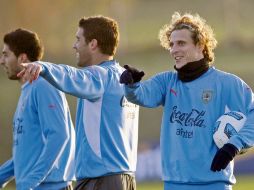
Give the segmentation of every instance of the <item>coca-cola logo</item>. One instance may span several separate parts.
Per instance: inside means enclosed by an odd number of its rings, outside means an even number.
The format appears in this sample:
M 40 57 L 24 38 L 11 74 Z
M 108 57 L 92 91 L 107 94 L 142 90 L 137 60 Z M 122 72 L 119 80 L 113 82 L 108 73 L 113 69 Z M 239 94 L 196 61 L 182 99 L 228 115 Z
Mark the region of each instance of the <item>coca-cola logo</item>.
M 177 106 L 174 106 L 172 110 L 172 112 L 170 117 L 170 121 L 171 123 L 175 123 L 175 122 L 181 125 L 182 126 L 192 126 L 205 128 L 206 127 L 204 123 L 204 119 L 205 111 L 200 111 L 196 109 L 192 109 L 189 113 L 185 113 L 178 110 L 177 111 Z

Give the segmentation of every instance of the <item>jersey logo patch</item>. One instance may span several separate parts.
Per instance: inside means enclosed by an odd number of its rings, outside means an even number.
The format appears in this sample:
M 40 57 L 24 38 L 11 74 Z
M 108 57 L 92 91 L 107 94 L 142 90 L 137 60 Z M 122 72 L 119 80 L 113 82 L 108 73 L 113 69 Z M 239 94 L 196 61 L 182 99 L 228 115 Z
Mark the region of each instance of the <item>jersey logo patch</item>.
M 170 88 L 170 93 L 175 94 L 173 95 L 177 96 L 177 93 L 174 89 Z
M 56 105 L 54 104 L 49 104 L 48 107 L 52 109 L 55 109 L 56 107 Z
M 202 94 L 202 99 L 203 103 L 207 104 L 208 103 L 212 100 L 213 95 L 213 91 L 211 90 L 204 90 Z

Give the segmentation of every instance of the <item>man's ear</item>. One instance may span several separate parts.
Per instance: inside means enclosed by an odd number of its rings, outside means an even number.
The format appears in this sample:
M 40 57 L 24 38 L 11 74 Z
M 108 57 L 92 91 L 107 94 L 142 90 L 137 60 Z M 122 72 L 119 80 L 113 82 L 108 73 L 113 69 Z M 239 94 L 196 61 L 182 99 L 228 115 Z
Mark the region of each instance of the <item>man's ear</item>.
M 96 48 L 97 50 L 98 45 L 98 41 L 96 39 L 92 39 L 89 43 L 89 45 L 90 49 L 94 51 Z
M 18 63 L 24 63 L 29 62 L 28 58 L 26 53 L 21 53 L 18 57 Z

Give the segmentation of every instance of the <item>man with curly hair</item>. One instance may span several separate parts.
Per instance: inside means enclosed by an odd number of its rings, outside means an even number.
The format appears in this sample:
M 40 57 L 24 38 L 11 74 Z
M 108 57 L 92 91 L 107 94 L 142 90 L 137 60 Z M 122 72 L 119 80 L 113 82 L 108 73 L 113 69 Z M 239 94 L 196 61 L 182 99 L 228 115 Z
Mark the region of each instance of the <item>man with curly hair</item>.
M 195 190 L 199 189 L 206 190 L 226 190 L 231 189 L 236 180 L 233 174 L 233 159 L 241 150 L 253 146 L 254 142 L 254 96 L 250 88 L 246 83 L 236 76 L 216 69 L 212 65 L 214 58 L 214 52 L 217 42 L 211 28 L 199 15 L 183 14 L 174 13 L 170 24 L 163 27 L 160 31 L 159 36 L 161 45 L 169 51 L 175 62 L 174 68 L 176 72 L 169 71 L 158 74 L 143 82 L 139 82 L 145 73 L 127 65 L 125 67 L 126 69 L 121 76 L 120 82 L 125 84 L 125 95 L 130 102 L 146 107 L 156 107 L 160 105 L 164 107 L 161 132 L 162 167 L 164 186 L 164 190 Z M 226 110 L 235 110 L 244 113 L 247 117 L 247 121 L 242 129 L 234 136 L 220 149 L 217 148 L 213 140 L 213 133 L 216 121 Z

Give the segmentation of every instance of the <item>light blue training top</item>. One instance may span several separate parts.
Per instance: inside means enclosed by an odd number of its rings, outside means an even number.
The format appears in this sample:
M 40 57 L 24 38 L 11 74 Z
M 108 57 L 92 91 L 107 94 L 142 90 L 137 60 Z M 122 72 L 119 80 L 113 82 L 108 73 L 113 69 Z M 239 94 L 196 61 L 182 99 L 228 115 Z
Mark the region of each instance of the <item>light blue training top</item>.
M 128 173 L 133 174 L 136 169 L 138 133 L 138 116 L 139 110 L 138 106 L 128 102 L 124 96 L 124 92 L 123 85 L 119 83 L 120 74 L 125 70 L 114 60 L 111 61 L 106 61 L 98 65 L 91 66 L 80 69 L 65 65 L 59 65 L 43 62 L 38 62 L 43 66 L 43 70 L 41 74 L 47 81 L 60 90 L 77 97 L 76 129 L 76 176 L 78 180 L 120 173 Z
M 215 127 L 215 122 L 226 110 L 239 111 L 243 113 L 247 116 L 247 121 L 244 127 L 240 130 L 238 134 L 232 137 L 229 142 L 234 145 L 240 150 L 254 145 L 254 96 L 250 88 L 241 79 L 234 75 L 217 70 L 212 66 L 207 72 L 198 78 L 190 82 L 183 82 L 179 80 L 176 72 L 167 72 L 161 73 L 143 82 L 125 86 L 125 96 L 129 101 L 141 106 L 148 107 L 156 107 L 160 105 L 164 107 L 161 130 L 161 136 L 160 141 L 162 153 L 162 160 L 163 180 L 169 182 L 187 184 L 205 184 L 217 182 L 224 182 L 230 184 L 234 184 L 236 180 L 233 174 L 233 161 L 223 170 L 219 172 L 214 172 L 210 170 L 212 161 L 218 149 L 213 140 L 213 134 Z
M 45 81 L 42 77 L 30 84 L 26 82 L 22 87 L 21 93 L 13 121 L 13 153 L 12 158 L 0 167 L 0 186 L 3 187 L 11 179 L 15 177 L 16 185 L 16 190 L 45 190 L 47 189 L 58 190 L 70 184 L 74 177 L 75 173 L 74 169 L 75 143 L 75 133 L 70 114 L 69 108 L 64 94 Z

